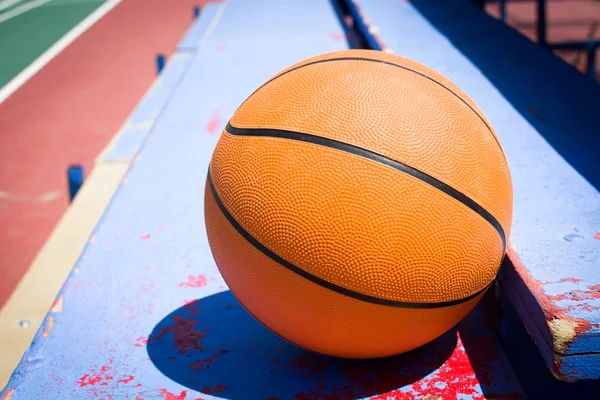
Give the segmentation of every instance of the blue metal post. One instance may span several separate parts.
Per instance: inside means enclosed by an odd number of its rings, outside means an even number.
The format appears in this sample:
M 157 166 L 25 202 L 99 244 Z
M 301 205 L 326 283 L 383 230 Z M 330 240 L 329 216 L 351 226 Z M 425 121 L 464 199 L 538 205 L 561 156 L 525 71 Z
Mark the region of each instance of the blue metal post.
M 546 34 L 546 0 L 537 0 L 537 32 L 538 44 L 544 47 L 547 47 Z
M 499 0 L 500 18 L 500 19 L 502 22 L 506 22 L 506 0 Z
M 84 180 L 84 170 L 82 165 L 70 165 L 67 170 L 67 176 L 69 191 L 69 195 L 70 203 L 74 199 L 77 193 L 83 184 Z
M 162 54 L 158 54 L 156 58 L 157 72 L 159 74 L 160 74 L 164 67 L 166 63 L 166 57 Z
M 200 7 L 196 6 L 193 9 L 193 13 L 194 19 L 197 19 L 200 15 L 201 11 Z
M 595 81 L 596 79 L 596 52 L 598 48 L 597 46 L 592 46 L 588 48 L 587 69 L 587 76 L 590 78 Z

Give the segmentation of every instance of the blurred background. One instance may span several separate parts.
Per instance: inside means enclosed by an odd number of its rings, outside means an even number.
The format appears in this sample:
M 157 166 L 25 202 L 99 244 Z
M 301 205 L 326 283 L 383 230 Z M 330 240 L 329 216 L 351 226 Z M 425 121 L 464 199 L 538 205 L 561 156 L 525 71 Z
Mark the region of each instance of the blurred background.
M 540 4 L 546 8 L 541 10 L 545 15 L 545 39 L 542 37 L 542 45 L 552 48 L 553 44 L 566 43 L 575 44 L 574 48 L 566 49 L 553 49 L 554 53 L 583 73 L 588 74 L 600 83 L 600 51 L 596 50 L 600 39 L 600 0 L 553 0 L 549 1 L 527 0 L 520 0 L 486 1 L 474 0 L 484 7 L 486 12 L 498 19 L 502 19 L 507 24 L 535 42 L 539 42 L 540 36 L 540 29 L 544 30 L 544 24 L 538 24 Z M 589 73 L 587 65 L 593 65 L 593 71 Z M 590 63 L 588 58 L 591 53 L 594 61 Z

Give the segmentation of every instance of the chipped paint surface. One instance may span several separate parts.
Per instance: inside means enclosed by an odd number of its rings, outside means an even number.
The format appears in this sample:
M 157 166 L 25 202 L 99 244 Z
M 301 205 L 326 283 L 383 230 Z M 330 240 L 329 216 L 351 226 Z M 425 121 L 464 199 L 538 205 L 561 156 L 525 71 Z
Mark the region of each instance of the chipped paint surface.
M 508 254 L 511 263 L 504 268 L 514 270 L 533 297 L 540 308 L 539 318 L 544 322 L 540 323 L 535 315 L 529 317 L 526 321 L 529 332 L 540 349 L 553 375 L 558 379 L 571 381 L 579 379 L 582 375 L 573 368 L 570 354 L 578 353 L 581 349 L 573 345 L 577 339 L 592 332 L 597 331 L 599 327 L 592 324 L 588 319 L 571 316 L 574 308 L 588 313 L 597 311 L 597 306 L 589 304 L 589 300 L 578 303 L 579 307 L 572 304 L 566 305 L 561 298 L 566 294 L 554 295 L 548 295 L 547 291 L 554 289 L 582 285 L 583 281 L 578 278 L 570 278 L 562 279 L 556 282 L 541 282 L 532 277 L 530 271 L 524 267 L 515 252 L 509 249 Z M 581 296 L 575 291 L 570 293 L 570 297 Z M 544 349 L 550 342 L 549 351 Z M 536 310 L 529 305 L 530 309 Z
M 5 392 L 2 397 L 2 400 L 11 400 L 12 398 L 12 396 L 15 390 L 14 388 L 8 388 Z
M 554 342 L 554 347 L 558 353 L 565 353 L 569 345 L 577 334 L 577 322 L 563 319 L 551 319 L 548 323 Z
M 54 302 L 51 307 L 49 312 L 58 313 L 62 312 L 64 305 L 64 295 L 60 295 Z
M 557 320 L 565 321 L 554 323 L 556 327 L 562 327 L 569 326 L 573 328 L 573 334 L 569 335 L 570 341 L 565 344 L 564 337 L 560 339 L 560 348 L 566 351 L 573 339 L 584 333 L 590 329 L 591 325 L 589 321 L 584 319 L 576 318 L 570 316 L 567 309 L 556 304 L 551 297 L 546 294 L 544 290 L 544 286 L 550 284 L 549 282 L 541 282 L 532 277 L 530 270 L 525 268 L 515 251 L 509 250 L 508 255 L 516 272 L 517 272 L 531 293 L 533 293 L 543 310 L 547 323 Z M 566 278 L 563 282 L 568 282 L 572 284 L 581 284 L 581 279 Z
M 45 327 L 42 332 L 41 335 L 43 337 L 47 337 L 50 333 L 52 329 L 54 326 L 54 317 L 50 316 L 49 315 L 46 319 Z

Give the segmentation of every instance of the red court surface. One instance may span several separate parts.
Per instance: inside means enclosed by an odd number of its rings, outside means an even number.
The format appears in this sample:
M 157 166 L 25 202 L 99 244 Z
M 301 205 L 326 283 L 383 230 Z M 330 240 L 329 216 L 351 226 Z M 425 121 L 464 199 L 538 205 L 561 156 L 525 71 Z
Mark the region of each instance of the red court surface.
M 575 41 L 583 41 L 593 39 L 600 40 L 600 2 L 596 0 L 556 0 L 547 2 L 547 41 L 551 43 Z M 509 1 L 506 5 L 506 23 L 533 41 L 537 43 L 537 32 L 536 1 L 531 0 L 527 1 Z M 581 71 L 586 72 L 587 53 L 583 51 L 555 51 L 561 58 Z M 500 14 L 498 3 L 488 3 L 486 9 L 489 13 L 497 18 Z M 597 79 L 600 83 L 600 51 L 596 53 Z
M 125 0 L 117 6 L 63 51 L 0 106 L 0 217 L 0 307 L 5 303 L 68 205 L 66 169 L 70 163 L 82 163 L 89 174 L 94 159 L 114 135 L 156 77 L 155 57 L 157 53 L 170 54 L 192 22 L 194 6 L 201 6 L 206 0 Z

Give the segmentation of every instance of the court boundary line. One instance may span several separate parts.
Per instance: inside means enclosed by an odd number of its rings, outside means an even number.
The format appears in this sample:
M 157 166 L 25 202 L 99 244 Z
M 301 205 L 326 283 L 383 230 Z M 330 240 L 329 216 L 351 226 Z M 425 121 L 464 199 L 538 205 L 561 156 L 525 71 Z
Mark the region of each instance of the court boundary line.
M 99 20 L 124 0 L 107 0 L 96 9 L 78 24 L 69 31 L 23 70 L 0 89 L 0 105 L 59 54 Z
M 24 3 L 13 8 L 5 12 L 0 15 L 0 24 L 34 9 L 38 8 L 54 0 L 32 0 L 34 1 Z

